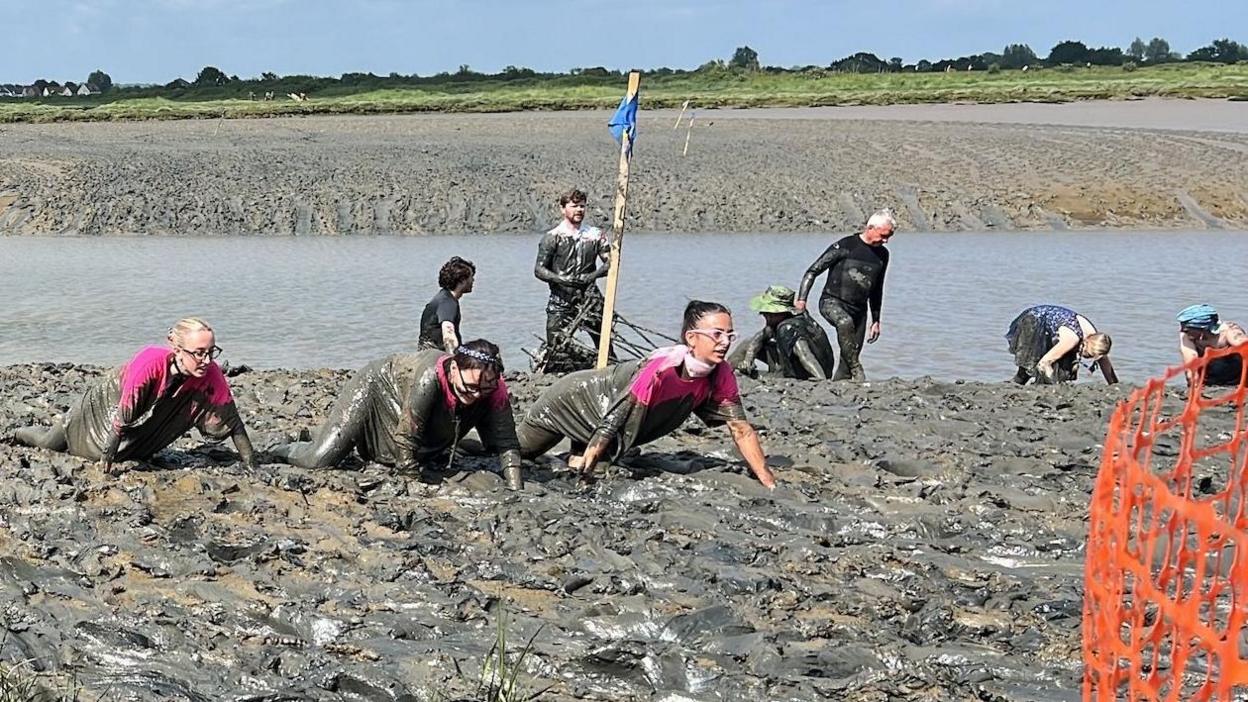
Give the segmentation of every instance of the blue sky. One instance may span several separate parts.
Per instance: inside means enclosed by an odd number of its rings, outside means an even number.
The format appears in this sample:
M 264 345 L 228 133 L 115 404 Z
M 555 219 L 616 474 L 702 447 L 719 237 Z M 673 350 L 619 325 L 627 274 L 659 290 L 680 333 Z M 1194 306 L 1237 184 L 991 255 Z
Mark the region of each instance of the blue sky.
M 81 81 L 96 67 L 109 72 L 115 82 L 166 82 L 178 76 L 190 79 L 206 64 L 246 78 L 267 71 L 334 76 L 351 71 L 429 75 L 465 64 L 490 73 L 509 65 L 556 71 L 600 65 L 612 68 L 694 67 L 711 58 L 728 58 L 736 46 L 750 45 L 768 65 L 824 64 L 860 50 L 909 62 L 1000 50 L 1006 43 L 1027 42 L 1041 56 L 1057 41 L 1073 37 L 1091 45 L 1125 46 L 1135 37 L 1166 37 L 1173 49 L 1185 53 L 1224 35 L 1248 43 L 1248 0 L 1009 0 L 635 0 L 629 5 L 603 0 L 352 0 L 0 0 L 0 82 L 30 82 L 38 78 Z

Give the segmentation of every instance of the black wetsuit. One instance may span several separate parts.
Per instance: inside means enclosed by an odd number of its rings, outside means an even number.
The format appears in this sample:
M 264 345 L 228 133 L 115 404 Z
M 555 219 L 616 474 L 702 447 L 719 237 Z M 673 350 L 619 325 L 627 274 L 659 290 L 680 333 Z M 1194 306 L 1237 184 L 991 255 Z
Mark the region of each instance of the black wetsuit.
M 425 307 L 421 316 L 419 344 L 422 348 L 430 348 L 450 351 L 444 348 L 442 329 L 442 324 L 449 321 L 453 324 L 456 337 L 462 344 L 463 339 L 460 333 L 461 314 L 459 302 L 450 291 L 444 288 L 439 290 Z
M 806 313 L 801 313 L 784 320 L 774 328 L 765 327 L 743 346 L 740 355 L 731 360 L 735 368 L 750 367 L 757 358 L 767 364 L 769 372 L 779 373 L 782 377 L 801 379 L 827 379 L 833 377 L 835 365 L 835 356 L 829 340 L 822 327 Z
M 868 309 L 874 322 L 880 321 L 884 277 L 888 266 L 889 254 L 884 246 L 872 246 L 863 241 L 858 234 L 845 237 L 833 244 L 809 267 L 802 280 L 797 299 L 806 300 L 816 278 L 827 270 L 828 275 L 819 303 L 820 312 L 837 331 L 841 357 L 833 379 L 866 379 L 859 357 L 866 334 Z
M 605 276 L 610 266 L 606 258 L 610 247 L 605 234 L 596 228 L 583 225 L 575 232 L 564 222 L 545 234 L 539 244 L 534 271 L 535 277 L 549 284 L 550 296 L 547 306 L 547 344 L 550 348 L 564 333 L 573 334 L 578 330 L 569 328 L 585 304 L 590 308 L 579 326 L 587 331 L 596 347 L 600 338 L 601 316 L 603 297 L 595 282 L 599 278 Z

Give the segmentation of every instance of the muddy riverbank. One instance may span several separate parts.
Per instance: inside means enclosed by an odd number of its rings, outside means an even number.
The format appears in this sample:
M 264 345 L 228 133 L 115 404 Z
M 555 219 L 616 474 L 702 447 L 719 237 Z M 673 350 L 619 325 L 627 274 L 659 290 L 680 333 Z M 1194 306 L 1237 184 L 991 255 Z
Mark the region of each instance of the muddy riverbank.
M 746 380 L 746 401 L 782 484 L 774 493 L 761 488 L 735 459 L 727 433 L 691 423 L 590 485 L 571 479 L 557 458 L 526 465 L 529 482 L 519 494 L 506 491 L 491 458 L 461 458 L 459 471 L 397 476 L 369 464 L 321 472 L 267 464 L 254 476 L 231 464 L 229 451 L 188 437 L 158 458 L 114 480 L 78 458 L 0 443 L 0 614 L 5 628 L 0 661 L 31 660 L 37 667 L 74 675 L 88 692 L 116 699 L 417 700 L 469 691 L 506 612 L 512 645 L 534 636 L 524 680 L 551 700 L 1078 699 L 1080 614 L 1086 506 L 1108 415 L 1128 389 L 1091 384 L 1054 388 L 900 379 L 861 385 Z M 258 447 L 291 436 L 321 419 L 346 373 L 338 371 L 261 371 L 233 377 L 236 395 Z M 66 409 L 98 368 L 43 364 L 0 367 L 0 437 Z M 521 377 L 512 383 L 518 405 L 525 407 L 546 382 Z
M 1216 103 L 1222 122 L 1200 118 L 1205 103 L 1198 101 L 1146 101 L 1102 106 L 910 106 L 894 111 L 705 111 L 698 114 L 687 156 L 681 156 L 686 136 L 669 113 L 644 113 L 630 188 L 629 225 L 632 230 L 663 232 L 824 232 L 856 229 L 875 208 L 892 206 L 909 231 L 1095 228 L 1248 228 L 1248 134 L 1215 130 L 1237 108 L 1248 115 L 1248 103 Z M 532 232 L 552 226 L 557 193 L 575 184 L 591 191 L 591 218 L 608 223 L 616 173 L 615 147 L 605 128 L 606 114 L 593 112 L 292 118 L 166 122 L 4 125 L 0 130 L 0 234 L 388 234 Z

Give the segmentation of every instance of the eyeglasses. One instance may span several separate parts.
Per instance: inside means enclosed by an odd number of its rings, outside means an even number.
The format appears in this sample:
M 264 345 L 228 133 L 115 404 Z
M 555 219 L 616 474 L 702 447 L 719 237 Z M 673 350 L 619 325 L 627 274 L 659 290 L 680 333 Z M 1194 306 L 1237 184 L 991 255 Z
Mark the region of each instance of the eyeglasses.
M 470 384 L 465 381 L 462 369 L 457 365 L 457 372 L 462 392 L 467 395 L 474 396 L 479 396 L 493 393 L 498 388 L 497 379 L 491 384 Z
M 689 332 L 709 337 L 715 344 L 727 343 L 730 344 L 734 343 L 738 336 L 736 332 L 722 329 L 693 329 Z
M 199 361 L 210 360 L 214 360 L 219 357 L 223 350 L 220 346 L 214 345 L 208 349 L 192 350 L 180 347 L 180 350 L 190 355 Z

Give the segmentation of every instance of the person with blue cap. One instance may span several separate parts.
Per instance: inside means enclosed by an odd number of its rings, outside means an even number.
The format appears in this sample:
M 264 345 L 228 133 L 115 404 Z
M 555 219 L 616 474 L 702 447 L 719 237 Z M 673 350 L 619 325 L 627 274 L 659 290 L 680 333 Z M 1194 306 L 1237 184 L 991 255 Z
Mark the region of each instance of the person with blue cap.
M 1184 365 L 1202 356 L 1209 350 L 1229 348 L 1248 342 L 1248 335 L 1240 325 L 1232 322 L 1221 321 L 1215 308 L 1207 304 L 1196 304 L 1183 309 L 1177 316 L 1180 327 L 1180 354 Z M 1242 357 L 1238 355 L 1229 355 L 1212 360 L 1205 369 L 1205 385 L 1238 385 L 1242 377 Z M 1189 370 L 1187 374 L 1189 386 L 1195 381 L 1195 374 Z
M 827 335 L 821 326 L 805 312 L 798 312 L 794 304 L 795 292 L 786 286 L 770 286 L 761 294 L 751 299 L 749 307 L 764 318 L 764 327 L 745 344 L 738 346 L 730 360 L 739 373 L 756 376 L 755 360 L 761 360 L 766 364 L 769 373 L 775 373 L 787 378 L 825 380 L 833 376 L 835 365 L 835 355 Z

